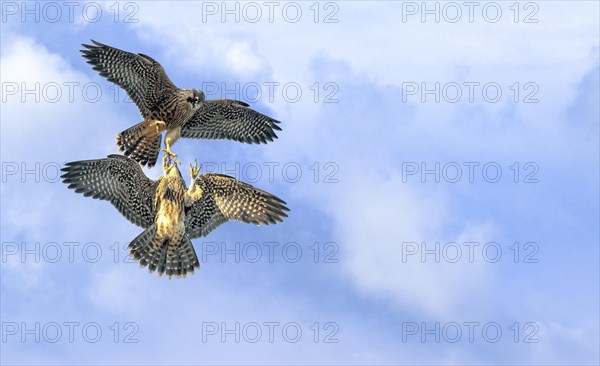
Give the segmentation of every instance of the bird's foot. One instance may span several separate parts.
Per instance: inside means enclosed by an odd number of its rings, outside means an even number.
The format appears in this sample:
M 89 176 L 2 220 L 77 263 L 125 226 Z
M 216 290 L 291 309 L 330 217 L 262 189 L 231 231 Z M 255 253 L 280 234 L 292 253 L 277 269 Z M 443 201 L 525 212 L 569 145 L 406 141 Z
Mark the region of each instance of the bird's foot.
M 164 160 L 167 156 L 170 161 L 171 159 L 175 162 L 173 163 L 181 164 L 179 160 L 177 159 L 177 155 L 170 151 L 169 147 L 165 148 L 167 149 L 163 148 L 159 149 L 164 152 L 165 152 L 165 154 L 163 158 Z
M 165 154 L 162 159 L 163 171 L 165 175 L 168 174 L 171 169 L 180 163 L 178 159 L 174 158 L 167 154 Z
M 172 162 L 170 156 L 169 157 L 166 153 L 162 158 L 162 162 L 163 172 L 166 174 L 171 166 L 172 166 Z
M 160 128 L 166 126 L 166 123 L 164 121 L 160 120 L 156 120 L 155 122 L 154 120 L 155 126 L 157 133 L 160 133 L 164 130 Z
M 201 165 L 198 165 L 197 161 L 193 161 L 195 162 L 192 164 L 190 164 L 190 175 L 192 184 L 198 176 L 201 168 Z
M 193 164 L 190 164 L 190 184 L 185 198 L 186 202 L 186 206 L 190 206 L 194 202 L 200 199 L 203 193 L 203 190 L 197 186 L 196 181 L 201 169 L 201 165 L 198 164 L 196 159 Z

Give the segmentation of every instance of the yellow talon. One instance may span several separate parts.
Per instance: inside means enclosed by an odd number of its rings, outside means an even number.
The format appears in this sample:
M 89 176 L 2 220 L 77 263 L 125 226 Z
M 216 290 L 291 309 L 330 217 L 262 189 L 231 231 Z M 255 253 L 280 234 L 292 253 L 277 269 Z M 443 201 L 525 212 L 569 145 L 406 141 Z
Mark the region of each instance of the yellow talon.
M 155 120 L 155 125 L 157 133 L 163 132 L 161 130 L 161 126 L 166 126 L 166 123 L 163 121 L 157 120 L 156 122 Z
M 195 160 L 194 164 L 191 164 L 190 167 L 190 174 L 193 182 L 193 180 L 195 180 L 196 179 L 200 171 L 201 167 L 201 165 L 198 165 L 197 161 Z
M 176 157 L 176 155 L 170 151 L 171 150 L 164 148 L 159 149 L 164 152 L 165 152 L 165 156 Z
M 161 148 L 160 150 L 165 152 L 165 156 L 169 156 L 169 158 L 173 158 L 174 161 L 178 164 L 180 164 L 180 162 L 177 158 L 176 159 L 177 155 L 170 151 L 170 150 L 167 146 L 166 150 L 165 148 Z
M 165 154 L 162 159 L 163 168 L 163 172 L 166 174 L 171 166 L 171 164 L 167 162 L 167 160 L 171 160 L 169 155 Z

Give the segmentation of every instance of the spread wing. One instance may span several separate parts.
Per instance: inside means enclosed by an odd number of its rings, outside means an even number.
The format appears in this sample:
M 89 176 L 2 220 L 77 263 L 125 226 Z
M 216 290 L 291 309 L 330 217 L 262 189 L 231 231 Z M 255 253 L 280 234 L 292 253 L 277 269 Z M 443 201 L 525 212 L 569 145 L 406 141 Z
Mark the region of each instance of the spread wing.
M 68 184 L 68 188 L 73 189 L 87 197 L 109 201 L 122 214 L 131 222 L 141 227 L 146 228 L 150 226 L 154 220 L 153 198 L 159 181 L 153 181 L 144 174 L 139 164 L 127 157 L 113 154 L 103 159 L 79 161 L 67 163 L 61 171 L 65 173 L 61 176 L 64 183 Z
M 216 139 L 228 139 L 246 143 L 266 143 L 277 138 L 274 130 L 282 130 L 278 125 L 280 122 L 262 114 L 250 108 L 248 104 L 240 101 L 227 99 L 218 99 L 216 100 L 207 100 L 194 115 L 181 129 L 181 136 L 187 138 Z
M 289 211 L 284 201 L 273 195 L 225 175 L 210 173 L 206 173 L 199 176 L 196 180 L 196 189 L 202 189 L 202 194 L 186 211 L 185 225 L 187 234 L 192 238 L 205 236 L 221 224 L 229 220 L 234 220 L 258 225 L 263 224 L 267 225 L 282 221 L 287 215 L 284 211 Z
M 92 40 L 94 45 L 82 44 L 86 48 L 81 50 L 82 54 L 99 74 L 124 89 L 130 98 L 136 105 L 144 118 L 149 116 L 152 108 L 159 100 L 165 89 L 176 89 L 176 87 L 168 77 L 163 67 L 155 60 L 145 54 L 135 54 L 111 47 Z

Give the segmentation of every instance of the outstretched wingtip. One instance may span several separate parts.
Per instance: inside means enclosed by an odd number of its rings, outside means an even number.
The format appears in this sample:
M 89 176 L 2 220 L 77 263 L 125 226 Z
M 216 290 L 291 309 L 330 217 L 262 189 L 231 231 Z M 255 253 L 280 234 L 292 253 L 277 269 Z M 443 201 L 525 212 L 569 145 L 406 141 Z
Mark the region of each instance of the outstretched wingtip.
M 91 44 L 82 43 L 81 46 L 85 47 L 79 51 L 84 54 L 84 57 L 92 56 L 99 48 L 104 48 L 109 46 L 106 46 L 106 45 L 92 39 L 90 39 Z
M 95 48 L 97 47 L 93 44 L 97 45 L 99 44 L 95 41 L 94 40 L 90 40 L 92 44 L 83 43 L 80 45 L 87 49 L 80 50 L 80 52 L 84 52 Z

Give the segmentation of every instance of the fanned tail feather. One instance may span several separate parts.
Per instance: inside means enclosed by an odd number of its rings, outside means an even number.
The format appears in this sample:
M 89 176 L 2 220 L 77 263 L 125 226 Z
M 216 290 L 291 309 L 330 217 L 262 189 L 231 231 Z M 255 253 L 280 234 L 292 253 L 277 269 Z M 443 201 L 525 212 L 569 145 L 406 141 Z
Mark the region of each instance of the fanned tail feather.
M 149 272 L 158 271 L 159 275 L 166 273 L 169 279 L 173 276 L 180 277 L 184 277 L 189 273 L 194 273 L 195 268 L 199 268 L 199 262 L 193 246 L 188 236 L 184 234 L 182 238 L 177 242 L 157 236 L 156 224 L 153 224 L 132 241 L 129 245 L 131 257 L 139 261 L 142 267 L 148 266 Z
M 129 156 L 138 162 L 142 165 L 146 165 L 151 168 L 155 165 L 158 158 L 162 138 L 160 133 L 155 134 L 147 132 L 148 128 L 144 121 L 123 131 L 117 135 L 116 140 L 120 151 L 124 152 L 124 155 Z

